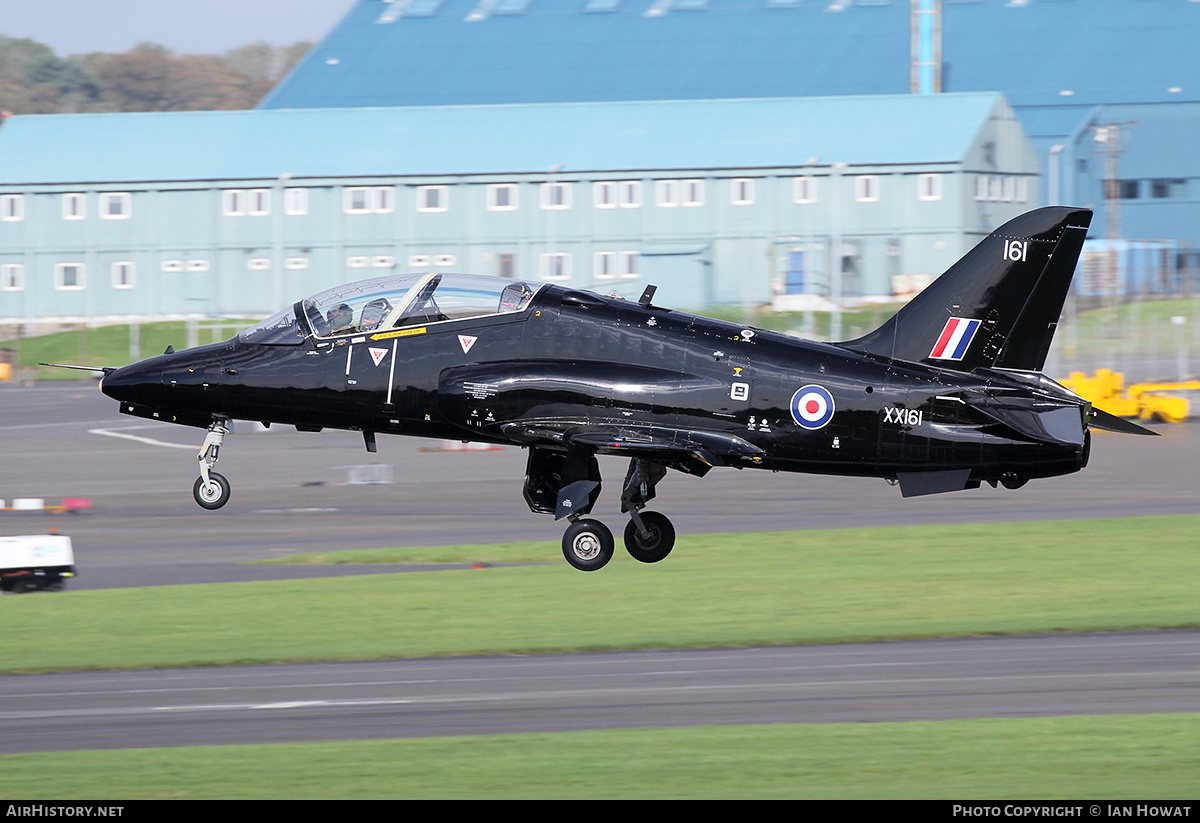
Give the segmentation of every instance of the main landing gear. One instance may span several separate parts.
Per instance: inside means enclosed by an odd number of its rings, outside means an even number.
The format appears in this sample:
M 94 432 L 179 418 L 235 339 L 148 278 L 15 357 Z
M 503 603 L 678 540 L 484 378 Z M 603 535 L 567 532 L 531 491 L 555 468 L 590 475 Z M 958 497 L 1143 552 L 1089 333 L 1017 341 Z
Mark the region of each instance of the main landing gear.
M 210 425 L 198 457 L 200 475 L 193 486 L 193 496 L 197 503 L 204 508 L 212 510 L 219 509 L 228 502 L 231 492 L 230 484 L 224 476 L 212 470 L 219 458 L 219 451 L 225 436 L 230 430 L 225 419 L 218 418 Z
M 622 511 L 629 513 L 631 518 L 624 531 L 625 548 L 633 558 L 644 563 L 658 562 L 669 556 L 675 541 L 675 530 L 670 520 L 660 513 L 644 510 L 646 503 L 655 496 L 655 484 L 667 473 L 663 465 L 639 458 L 633 458 L 622 490 Z M 586 516 L 590 511 L 595 495 L 585 502 L 567 517 L 571 521 L 562 539 L 563 554 L 569 564 L 582 571 L 594 571 L 604 567 L 613 556 L 615 543 L 612 532 L 600 521 Z M 570 488 L 569 484 L 563 487 L 563 492 Z
M 570 523 L 562 539 L 563 554 L 569 564 L 580 571 L 596 571 L 605 566 L 614 555 L 615 541 L 611 530 L 602 522 L 593 518 L 580 518 Z M 624 543 L 629 554 L 636 560 L 646 563 L 659 562 L 668 556 L 675 542 L 675 531 L 671 522 L 666 516 L 656 512 L 646 511 L 634 514 L 624 530 Z

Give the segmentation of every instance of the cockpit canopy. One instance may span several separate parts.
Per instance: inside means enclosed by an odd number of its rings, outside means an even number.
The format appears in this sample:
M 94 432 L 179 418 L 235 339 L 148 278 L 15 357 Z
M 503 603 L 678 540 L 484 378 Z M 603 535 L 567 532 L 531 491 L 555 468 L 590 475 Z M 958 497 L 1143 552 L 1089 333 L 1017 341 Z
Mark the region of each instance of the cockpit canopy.
M 335 287 L 303 300 L 239 334 L 244 342 L 263 344 L 297 344 L 307 337 L 327 338 L 486 316 L 520 312 L 525 309 L 541 285 L 503 278 L 463 274 L 405 274 L 377 278 Z

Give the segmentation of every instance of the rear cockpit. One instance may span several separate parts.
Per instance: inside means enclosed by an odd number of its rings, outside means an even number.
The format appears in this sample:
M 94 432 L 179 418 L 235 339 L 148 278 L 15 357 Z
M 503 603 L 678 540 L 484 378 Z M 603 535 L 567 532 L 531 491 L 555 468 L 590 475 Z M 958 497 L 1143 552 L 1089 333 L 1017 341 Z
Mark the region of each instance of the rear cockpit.
M 523 312 L 543 284 L 480 275 L 436 273 L 393 275 L 335 287 L 303 300 L 242 332 L 238 338 L 247 343 L 270 345 L 295 345 L 307 337 L 331 338 L 355 334 L 366 334 L 464 319 Z

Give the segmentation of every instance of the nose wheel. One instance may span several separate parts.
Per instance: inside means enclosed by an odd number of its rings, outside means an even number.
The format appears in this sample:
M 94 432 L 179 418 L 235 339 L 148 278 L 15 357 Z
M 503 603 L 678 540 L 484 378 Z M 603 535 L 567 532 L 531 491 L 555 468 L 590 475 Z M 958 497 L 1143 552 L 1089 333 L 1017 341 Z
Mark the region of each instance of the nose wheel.
M 207 480 L 203 477 L 197 477 L 193 489 L 193 497 L 199 505 L 206 509 L 214 510 L 224 506 L 230 498 L 231 488 L 226 478 L 220 473 L 209 471 Z
M 224 476 L 212 470 L 219 458 L 219 452 L 225 437 L 230 431 L 227 420 L 217 419 L 210 425 L 198 457 L 199 475 L 193 487 L 193 497 L 201 507 L 211 510 L 219 509 L 229 501 L 232 487 Z

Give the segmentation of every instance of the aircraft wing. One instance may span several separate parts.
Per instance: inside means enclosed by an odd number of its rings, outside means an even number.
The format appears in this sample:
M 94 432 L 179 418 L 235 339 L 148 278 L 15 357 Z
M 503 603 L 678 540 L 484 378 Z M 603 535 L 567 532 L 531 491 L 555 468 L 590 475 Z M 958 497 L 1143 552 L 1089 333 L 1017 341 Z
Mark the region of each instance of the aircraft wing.
M 730 458 L 753 457 L 765 454 L 762 449 L 736 436 L 718 432 L 660 427 L 574 424 L 569 421 L 514 422 L 505 423 L 500 427 L 507 439 L 518 444 L 582 449 L 593 453 L 643 458 L 702 477 L 712 466 L 726 464 Z
M 666 370 L 616 364 L 579 364 L 563 361 L 521 361 L 454 367 L 443 372 L 439 382 L 438 408 L 446 419 L 470 431 L 522 445 L 641 457 L 699 476 L 733 458 L 762 455 L 764 450 L 737 436 L 721 432 L 631 423 L 595 423 L 596 418 L 616 416 L 607 410 L 614 400 L 619 408 L 653 407 L 658 402 L 674 402 L 696 388 L 698 379 Z

